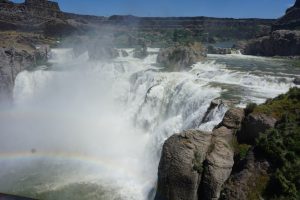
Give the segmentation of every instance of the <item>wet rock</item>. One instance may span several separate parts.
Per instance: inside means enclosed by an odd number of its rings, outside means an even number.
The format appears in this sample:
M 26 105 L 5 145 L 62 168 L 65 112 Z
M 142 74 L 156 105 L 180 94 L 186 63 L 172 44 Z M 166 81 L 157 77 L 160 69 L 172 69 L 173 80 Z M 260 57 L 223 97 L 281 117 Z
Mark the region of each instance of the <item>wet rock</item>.
M 214 113 L 214 111 L 217 107 L 218 108 L 222 106 L 225 106 L 222 100 L 220 99 L 216 99 L 212 100 L 210 105 L 205 114 L 204 115 L 203 120 L 202 118 L 201 124 L 209 121 L 212 117 Z
M 253 144 L 260 133 L 264 133 L 267 130 L 274 127 L 275 126 L 277 121 L 274 117 L 261 113 L 250 113 L 245 119 L 242 124 L 241 130 L 237 133 L 237 138 L 239 143 Z
M 17 77 L 18 73 L 29 67 L 37 65 L 47 61 L 48 57 L 49 47 L 47 46 L 42 46 L 34 51 L 30 52 L 13 48 L 0 48 L 0 103 L 9 103 L 12 99 L 12 93 L 14 85 L 15 78 Z
M 232 49 L 230 48 L 223 48 L 215 47 L 211 45 L 207 47 L 207 53 L 210 54 L 223 54 L 223 55 L 227 54 L 231 54 Z
M 157 63 L 160 64 L 168 69 L 168 70 L 173 71 L 181 71 L 186 69 L 197 62 L 203 60 L 206 55 L 206 49 L 200 44 L 194 44 L 196 45 L 184 46 L 178 46 L 161 49 L 158 55 L 157 59 Z
M 299 85 L 300 85 L 300 77 L 296 77 L 293 82 L 294 84 Z
M 135 48 L 133 55 L 135 58 L 139 58 L 142 59 L 148 56 L 147 46 L 146 45 L 142 45 L 142 46 Z
M 155 198 L 155 200 L 198 200 L 198 189 L 201 179 L 202 163 L 204 160 L 209 147 L 211 142 L 212 134 L 194 130 L 190 130 L 182 133 L 171 136 L 164 144 L 161 158 L 158 171 L 158 186 Z
M 123 57 L 128 57 L 129 55 L 127 51 L 123 50 L 121 50 L 121 53 Z

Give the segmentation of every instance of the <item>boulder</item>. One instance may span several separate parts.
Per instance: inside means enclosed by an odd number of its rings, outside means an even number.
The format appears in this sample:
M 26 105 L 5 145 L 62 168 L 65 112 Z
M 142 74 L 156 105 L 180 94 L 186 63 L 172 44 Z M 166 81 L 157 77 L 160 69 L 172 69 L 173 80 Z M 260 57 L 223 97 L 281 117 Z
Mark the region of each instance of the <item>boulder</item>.
M 295 79 L 294 77 L 293 83 L 297 85 L 300 85 L 300 77 L 296 77 Z
M 277 30 L 277 31 L 272 32 L 270 36 L 267 36 L 253 40 L 246 44 L 243 50 L 243 53 L 249 55 L 271 56 L 295 56 L 300 55 L 300 31 L 281 30 Z
M 250 113 L 245 119 L 242 124 L 241 130 L 237 133 L 237 138 L 239 143 L 254 144 L 256 138 L 258 138 L 259 134 L 264 132 L 269 129 L 274 127 L 276 125 L 277 119 L 271 116 L 261 113 Z
M 158 171 L 158 185 L 155 200 L 198 200 L 198 188 L 201 180 L 202 168 L 202 164 L 205 158 L 210 145 L 212 136 L 211 134 L 195 130 L 190 130 L 182 133 L 171 136 L 164 144 Z
M 186 69 L 197 62 L 203 60 L 205 56 L 206 58 L 206 50 L 202 45 L 197 43 L 197 44 L 192 45 L 188 46 L 178 46 L 161 49 L 158 55 L 157 59 L 157 63 L 161 65 L 171 71 L 181 71 Z

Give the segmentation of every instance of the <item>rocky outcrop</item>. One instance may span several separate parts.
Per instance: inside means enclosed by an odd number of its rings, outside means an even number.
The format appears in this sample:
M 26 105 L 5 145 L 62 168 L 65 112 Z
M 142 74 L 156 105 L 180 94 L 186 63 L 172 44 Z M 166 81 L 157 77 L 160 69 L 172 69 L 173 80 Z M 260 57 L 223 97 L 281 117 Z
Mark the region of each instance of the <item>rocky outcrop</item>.
M 273 30 L 283 29 L 294 30 L 296 29 L 299 30 L 300 24 L 300 0 L 296 0 L 295 5 L 288 9 L 287 8 L 286 14 L 277 21 L 273 26 Z
M 227 54 L 231 54 L 231 48 L 223 48 L 215 47 L 211 45 L 207 47 L 207 53 L 210 54 L 223 54 L 223 55 Z
M 158 172 L 158 186 L 155 200 L 194 200 L 203 199 L 205 200 L 218 199 L 224 183 L 230 175 L 234 163 L 233 159 L 234 155 L 234 151 L 232 145 L 234 133 L 243 119 L 243 109 L 234 109 L 227 112 L 227 118 L 226 122 L 222 122 L 213 132 L 204 132 L 196 130 L 191 130 L 171 136 L 164 144 Z
M 277 121 L 274 117 L 261 113 L 252 113 L 247 116 L 243 122 L 241 129 L 237 134 L 237 138 L 239 143 L 254 144 L 256 138 L 258 138 L 259 134 L 264 132 L 269 129 L 274 127 L 275 126 Z
M 198 190 L 201 180 L 202 168 L 202 164 L 205 158 L 211 143 L 212 134 L 194 130 L 189 130 L 191 131 L 186 131 L 180 134 L 171 136 L 165 143 L 163 147 L 163 151 L 159 166 L 158 173 L 158 185 L 155 200 L 198 200 Z
M 277 30 L 277 31 L 272 32 L 270 36 L 266 36 L 261 38 L 250 41 L 243 49 L 243 53 L 249 55 L 270 56 L 293 56 L 300 55 L 300 31 L 281 30 Z
M 236 200 L 263 199 L 261 195 L 266 186 L 269 179 L 268 172 L 270 165 L 266 160 L 258 160 L 256 159 L 253 151 L 249 151 L 244 163 L 240 168 L 242 169 L 234 173 L 229 178 L 224 185 L 223 189 L 220 196 L 220 200 Z
M 135 58 L 139 58 L 142 59 L 148 56 L 147 46 L 145 45 L 140 46 L 142 47 L 135 48 L 133 55 Z
M 294 77 L 293 83 L 297 85 L 300 85 L 300 77 L 296 77 L 295 79 Z
M 296 56 L 300 55 L 300 29 L 299 31 L 300 23 L 300 5 L 299 0 L 297 0 L 294 6 L 288 9 L 287 10 L 285 15 L 277 20 L 274 24 L 272 28 L 273 32 L 272 32 L 267 36 L 262 37 L 255 39 L 251 41 L 245 45 L 242 52 L 248 55 L 271 56 Z
M 12 93 L 15 79 L 18 73 L 29 67 L 34 66 L 42 62 L 46 62 L 48 55 L 49 48 L 46 46 L 31 52 L 16 49 L 12 48 L 0 48 L 0 103 L 9 103 L 12 98 Z
M 63 12 L 62 13 L 57 2 L 55 2 L 44 0 L 27 0 L 23 3 L 17 4 L 10 2 L 0 2 L 0 26 L 1 30 L 11 30 L 37 32 L 43 32 L 47 35 L 52 36 L 65 36 L 76 32 L 80 30 L 80 29 L 71 23 L 68 22 Z
M 222 189 L 223 183 L 229 178 L 234 163 L 233 159 L 234 153 L 232 146 L 233 136 L 233 130 L 223 126 L 214 130 L 212 135 L 212 139 L 209 151 L 207 154 L 205 162 L 203 164 L 203 168 L 204 168 L 202 176 L 202 181 L 199 190 L 199 198 L 206 200 L 215 200 L 219 199 L 220 193 Z
M 171 71 L 181 71 L 186 69 L 197 62 L 203 60 L 203 59 L 206 55 L 206 49 L 200 44 L 194 44 L 196 45 L 186 46 L 178 46 L 161 49 L 158 55 L 157 59 L 157 63 L 161 65 Z
M 87 47 L 88 51 L 89 58 L 92 60 L 109 60 L 115 58 L 119 56 L 119 51 L 113 47 L 113 46 L 109 40 L 107 41 L 106 42 L 103 38 L 98 40 L 91 42 L 93 43 L 89 43 Z

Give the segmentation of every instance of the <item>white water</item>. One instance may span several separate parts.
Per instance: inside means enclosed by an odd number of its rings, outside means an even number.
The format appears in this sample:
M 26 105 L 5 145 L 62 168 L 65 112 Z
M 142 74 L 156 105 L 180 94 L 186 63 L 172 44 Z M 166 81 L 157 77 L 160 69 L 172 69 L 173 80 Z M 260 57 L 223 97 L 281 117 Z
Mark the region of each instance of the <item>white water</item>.
M 213 62 L 195 64 L 190 72 L 164 72 L 155 67 L 156 55 L 151 55 L 143 60 L 127 57 L 120 57 L 111 62 L 97 62 L 89 61 L 86 53 L 75 59 L 69 49 L 53 49 L 52 67 L 46 70 L 26 71 L 19 74 L 16 80 L 14 91 L 14 108 L 1 114 L 1 137 L 6 139 L 0 143 L 1 152 L 28 152 L 32 149 L 37 150 L 36 155 L 29 156 L 28 169 L 24 175 L 23 168 L 16 168 L 13 174 L 8 171 L 0 173 L 0 178 L 8 173 L 11 179 L 20 182 L 20 178 L 29 179 L 33 182 L 24 181 L 30 191 L 25 191 L 24 186 L 12 186 L 16 183 L 11 180 L 11 187 L 4 187 L 5 183 L 0 180 L 0 189 L 8 188 L 2 192 L 22 194 L 31 194 L 49 199 L 66 198 L 66 196 L 54 197 L 53 194 L 58 193 L 75 184 L 84 184 L 90 187 L 94 185 L 107 189 L 105 196 L 101 193 L 91 197 L 86 194 L 65 194 L 68 198 L 80 195 L 80 199 L 148 199 L 150 190 L 155 187 L 157 170 L 162 144 L 171 135 L 186 129 L 196 128 L 209 131 L 222 120 L 227 107 L 222 106 L 212 111 L 206 123 L 200 124 L 212 100 L 224 95 L 228 89 L 221 86 L 227 85 L 234 89 L 234 96 L 241 96 L 239 105 L 249 101 L 263 102 L 266 98 L 275 96 L 286 91 L 292 86 L 292 80 L 287 78 L 283 81 L 277 76 L 259 76 L 239 71 L 230 70 L 224 65 Z M 4 159 L 0 162 L 16 167 L 21 159 L 13 159 L 9 161 Z M 34 169 L 41 158 L 44 164 L 38 170 Z M 41 179 L 37 184 L 33 179 Z M 65 168 L 70 169 L 60 173 Z M 158 49 L 151 49 L 152 53 Z M 132 51 L 127 49 L 130 55 Z

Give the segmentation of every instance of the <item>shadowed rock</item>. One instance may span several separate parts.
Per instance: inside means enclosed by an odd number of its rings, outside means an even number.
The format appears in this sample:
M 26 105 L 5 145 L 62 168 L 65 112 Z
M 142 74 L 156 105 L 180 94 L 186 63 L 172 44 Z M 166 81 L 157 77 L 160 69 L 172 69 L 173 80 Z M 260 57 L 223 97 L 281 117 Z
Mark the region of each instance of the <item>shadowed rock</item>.
M 252 144 L 254 143 L 256 138 L 258 137 L 260 133 L 264 133 L 267 130 L 274 127 L 277 121 L 276 119 L 272 117 L 265 114 L 259 113 L 252 113 L 247 116 L 243 122 L 242 126 L 241 131 L 238 132 L 237 137 L 239 143 L 243 143 Z
M 300 0 L 296 0 L 295 5 L 288 9 L 287 10 L 284 16 L 279 19 L 273 26 L 273 30 L 284 29 L 293 30 L 298 29 L 299 31 L 300 23 Z
M 246 44 L 244 48 L 243 53 L 249 55 L 271 56 L 293 56 L 300 55 L 300 31 L 282 30 L 279 30 L 272 32 L 270 36 L 267 36 L 253 40 Z

